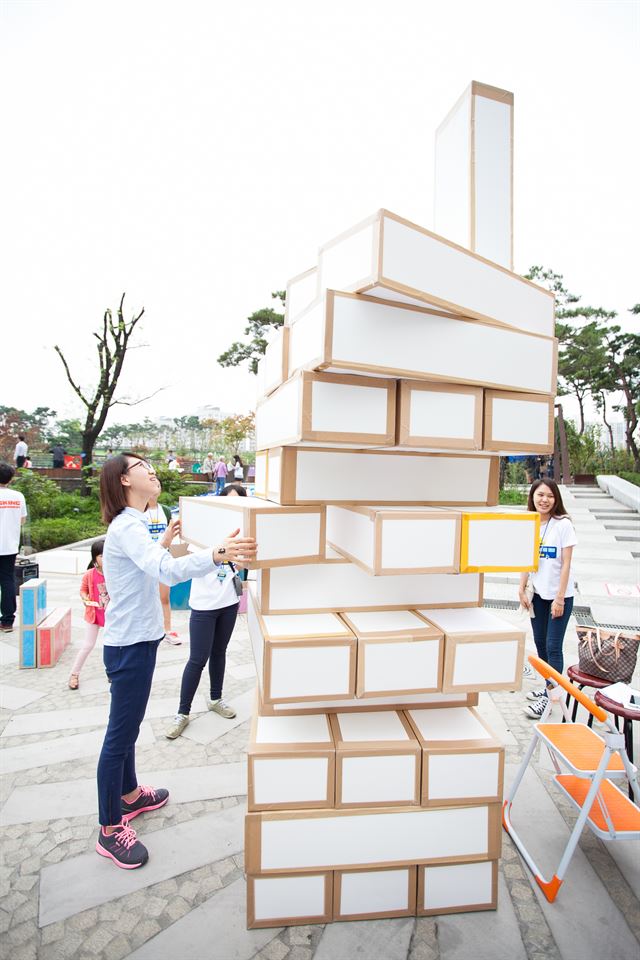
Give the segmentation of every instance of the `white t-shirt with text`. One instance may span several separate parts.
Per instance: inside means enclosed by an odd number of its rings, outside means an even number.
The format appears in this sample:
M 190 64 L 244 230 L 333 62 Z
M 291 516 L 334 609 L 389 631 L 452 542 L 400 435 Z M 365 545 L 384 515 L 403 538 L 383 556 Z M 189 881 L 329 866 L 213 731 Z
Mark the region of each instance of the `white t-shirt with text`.
M 195 610 L 217 610 L 239 602 L 234 585 L 234 576 L 230 567 L 226 564 L 221 568 L 225 573 L 224 581 L 219 579 L 217 570 L 197 579 L 192 579 L 189 602 L 190 607 Z
M 19 549 L 21 524 L 22 518 L 26 518 L 27 510 L 25 498 L 21 492 L 5 487 L 0 487 L 0 556 L 17 554 Z
M 531 582 L 536 593 L 545 600 L 553 600 L 556 596 L 559 587 L 563 553 L 564 549 L 575 546 L 578 542 L 573 525 L 568 517 L 557 518 L 553 517 L 546 523 L 541 523 L 538 570 L 531 574 Z M 570 569 L 569 577 L 564 597 L 574 597 L 574 578 L 573 569 Z

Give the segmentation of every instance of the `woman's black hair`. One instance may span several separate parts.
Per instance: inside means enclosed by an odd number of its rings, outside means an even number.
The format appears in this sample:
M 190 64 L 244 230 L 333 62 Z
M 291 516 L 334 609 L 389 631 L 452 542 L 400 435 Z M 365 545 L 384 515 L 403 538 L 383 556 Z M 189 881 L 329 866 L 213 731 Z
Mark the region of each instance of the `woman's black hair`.
M 96 566 L 96 561 L 98 556 L 102 555 L 104 550 L 105 539 L 101 538 L 93 542 L 91 546 L 91 561 L 86 569 L 91 569 Z
M 234 454 L 234 462 L 237 466 L 238 464 L 242 466 L 243 466 L 243 462 L 241 458 L 237 453 L 235 456 Z
M 538 488 L 542 485 L 546 485 L 550 490 L 554 498 L 554 504 L 549 517 L 561 518 L 569 516 L 564 506 L 561 493 L 557 484 L 553 479 L 547 478 L 541 478 L 534 481 L 531 486 L 529 491 L 527 509 L 532 512 L 536 512 L 533 499 L 533 495 Z
M 222 490 L 219 495 L 222 496 L 227 496 L 232 491 L 238 494 L 237 495 L 247 497 L 247 492 L 245 488 L 242 484 L 238 483 L 232 483 L 225 486 Z

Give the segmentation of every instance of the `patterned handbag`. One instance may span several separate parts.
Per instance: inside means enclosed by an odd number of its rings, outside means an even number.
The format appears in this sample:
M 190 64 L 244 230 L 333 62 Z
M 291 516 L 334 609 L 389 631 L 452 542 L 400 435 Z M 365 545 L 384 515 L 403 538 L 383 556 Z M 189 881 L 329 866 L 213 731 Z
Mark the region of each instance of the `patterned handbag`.
M 636 665 L 640 643 L 640 635 L 622 631 L 613 632 L 597 627 L 577 627 L 579 662 L 580 672 L 611 682 L 630 683 Z

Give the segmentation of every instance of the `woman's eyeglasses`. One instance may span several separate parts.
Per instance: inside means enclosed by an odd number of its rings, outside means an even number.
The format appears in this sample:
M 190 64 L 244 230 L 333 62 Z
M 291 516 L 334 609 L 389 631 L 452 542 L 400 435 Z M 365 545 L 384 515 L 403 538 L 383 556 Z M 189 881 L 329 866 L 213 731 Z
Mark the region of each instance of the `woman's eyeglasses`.
M 142 460 L 137 460 L 126 468 L 124 472 L 126 474 L 135 467 L 139 465 L 143 467 L 149 474 L 155 475 L 155 469 L 151 464 L 146 461 Z

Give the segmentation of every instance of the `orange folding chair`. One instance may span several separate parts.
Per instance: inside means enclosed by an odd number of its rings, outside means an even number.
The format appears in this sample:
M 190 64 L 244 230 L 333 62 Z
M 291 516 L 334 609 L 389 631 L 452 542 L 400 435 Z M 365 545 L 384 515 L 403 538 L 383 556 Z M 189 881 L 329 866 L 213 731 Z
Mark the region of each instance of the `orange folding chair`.
M 640 838 L 640 809 L 611 780 L 626 776 L 636 802 L 640 805 L 640 789 L 638 785 L 637 768 L 629 761 L 623 734 L 619 733 L 605 711 L 547 663 L 535 656 L 529 656 L 530 665 L 546 680 L 555 681 L 556 686 L 550 690 L 549 702 L 540 722 L 535 724 L 533 738 L 503 806 L 503 825 L 517 847 L 549 902 L 555 901 L 585 824 L 599 837 L 620 840 Z M 515 796 L 538 743 L 547 746 L 556 771 L 555 781 L 580 813 L 569 838 L 556 872 L 551 880 L 545 880 L 511 823 L 511 809 Z M 602 737 L 585 724 L 570 722 L 561 687 L 583 705 L 590 714 L 606 726 Z M 560 704 L 566 722 L 557 723 L 546 722 L 553 701 Z

